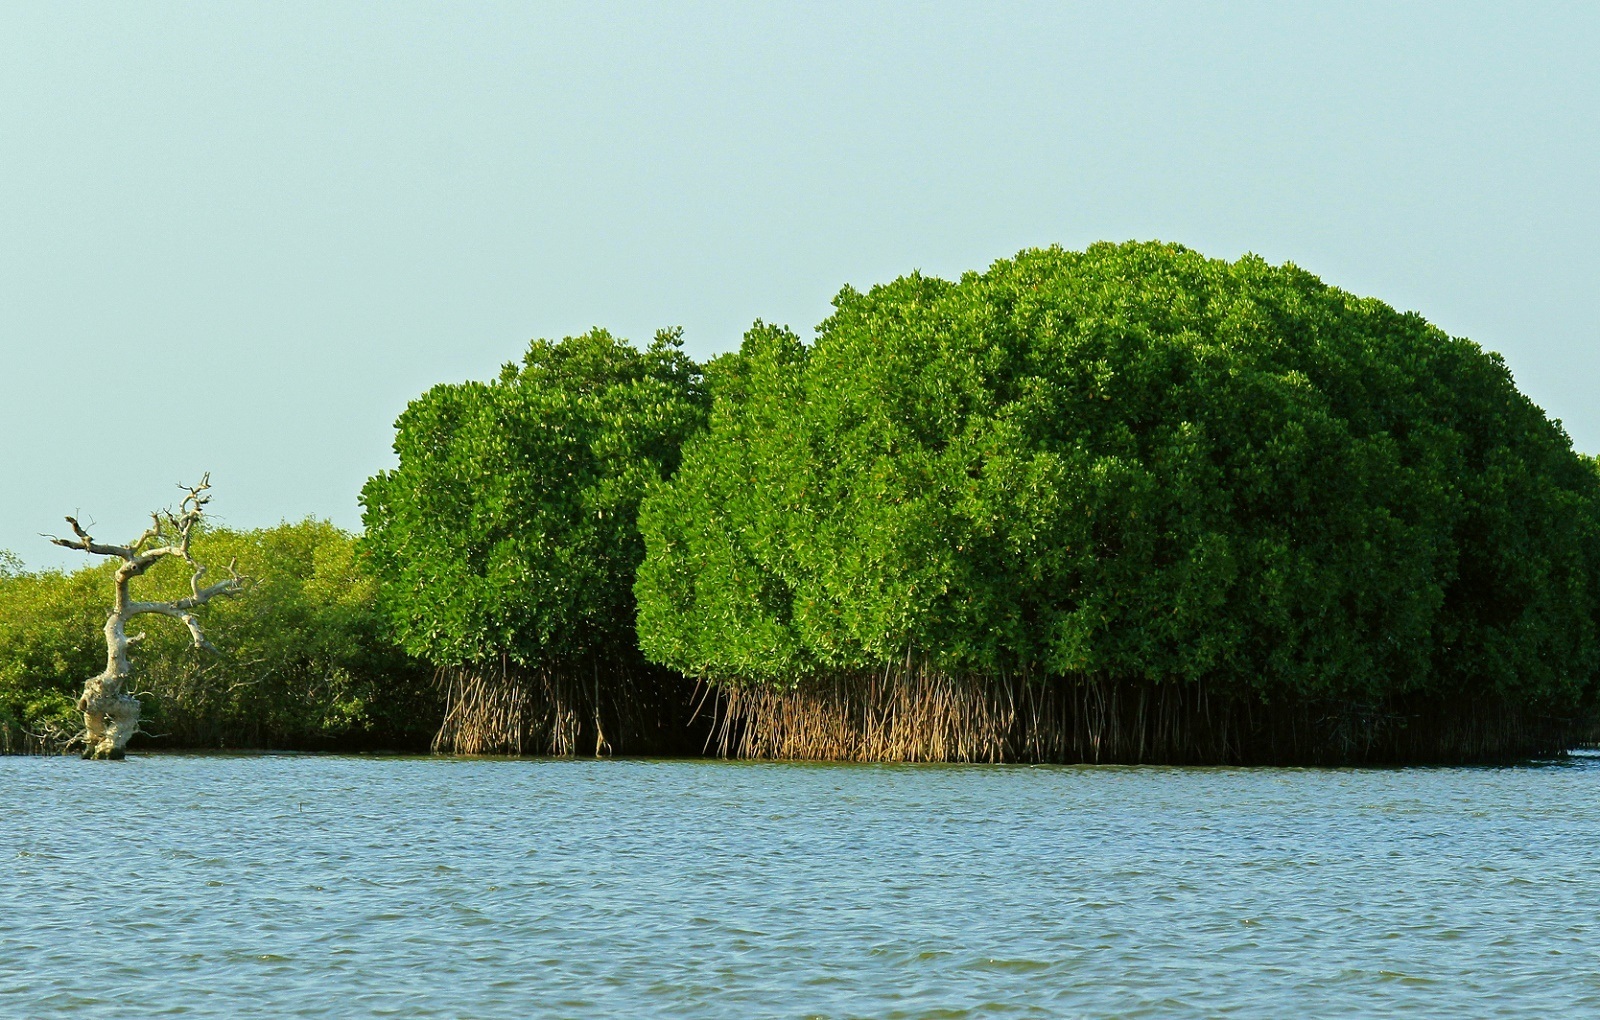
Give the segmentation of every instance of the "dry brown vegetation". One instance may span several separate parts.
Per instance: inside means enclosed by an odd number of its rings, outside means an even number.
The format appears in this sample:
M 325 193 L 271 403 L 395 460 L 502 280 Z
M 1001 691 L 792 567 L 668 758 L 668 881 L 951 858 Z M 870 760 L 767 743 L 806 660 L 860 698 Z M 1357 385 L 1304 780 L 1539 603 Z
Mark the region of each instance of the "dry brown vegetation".
M 1032 681 L 1020 676 L 953 676 L 911 664 L 877 674 L 820 680 L 780 690 L 762 687 L 729 690 L 711 699 L 715 720 L 710 748 L 723 757 L 865 761 L 1168 764 L 1364 764 L 1418 762 L 1476 762 L 1561 753 L 1575 738 L 1573 720 L 1518 710 L 1498 698 L 1452 706 L 1410 700 L 1363 707 L 1335 700 L 1267 704 L 1252 696 L 1212 691 L 1205 686 L 1089 679 Z
M 503 661 L 493 670 L 465 668 L 440 669 L 436 678 L 445 697 L 445 718 L 432 744 L 434 752 L 471 755 L 609 756 L 615 754 L 699 754 L 706 746 L 706 724 L 693 723 L 690 699 L 692 685 L 664 670 L 591 667 L 586 676 L 573 671 L 522 669 Z

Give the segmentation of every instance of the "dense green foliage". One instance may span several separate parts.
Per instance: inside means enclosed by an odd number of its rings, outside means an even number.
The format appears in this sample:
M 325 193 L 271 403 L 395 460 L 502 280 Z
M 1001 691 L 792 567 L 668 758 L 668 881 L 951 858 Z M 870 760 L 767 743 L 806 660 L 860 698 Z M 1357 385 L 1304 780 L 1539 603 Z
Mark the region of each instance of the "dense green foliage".
M 131 650 L 136 689 L 146 703 L 144 729 L 164 736 L 155 747 L 425 748 L 439 720 L 439 699 L 428 672 L 387 641 L 376 608 L 375 585 L 357 558 L 354 538 L 327 523 L 308 520 L 255 531 L 207 530 L 195 539 L 196 559 L 218 569 L 233 559 L 251 580 L 244 596 L 210 602 L 202 612 L 207 633 L 223 654 L 216 657 L 191 649 L 187 630 L 175 620 L 150 615 L 134 618 L 133 629 L 147 636 Z M 111 604 L 115 563 L 100 560 L 73 571 L 29 572 L 0 565 L 0 723 L 37 732 L 50 725 L 71 732 L 81 723 L 72 707 L 86 678 L 104 668 L 106 651 L 101 631 Z M 168 559 L 134 582 L 135 598 L 168 599 L 188 594 L 189 574 L 180 562 Z
M 1500 357 L 1375 300 L 1353 297 L 1292 266 L 1210 260 L 1174 245 L 1130 244 L 1029 251 L 953 282 L 913 274 L 863 294 L 846 288 L 809 349 L 784 330 L 758 325 L 720 372 L 708 431 L 687 444 L 679 473 L 644 502 L 640 524 L 649 551 L 637 583 L 641 647 L 656 662 L 733 684 L 789 683 L 803 676 L 867 671 L 912 658 L 952 672 L 1122 678 L 1142 682 L 1204 682 L 1265 697 L 1332 697 L 1371 701 L 1404 694 L 1491 692 L 1529 702 L 1570 704 L 1591 686 L 1598 666 L 1596 477 L 1560 428 L 1521 394 Z
M 380 605 L 407 650 L 440 666 L 458 667 L 507 660 L 520 666 L 551 669 L 637 661 L 632 583 L 644 550 L 636 525 L 637 506 L 645 491 L 675 470 L 683 438 L 702 427 L 708 402 L 697 366 L 681 352 L 678 333 L 664 330 L 644 352 L 598 330 L 558 342 L 534 341 L 519 367 L 509 363 L 495 382 L 436 386 L 409 405 L 396 424 L 397 469 L 373 477 L 363 490 L 365 544 L 381 584 Z
M 146 616 L 134 663 L 149 730 L 167 733 L 169 746 L 422 747 L 437 727 L 442 747 L 471 752 L 693 751 L 714 734 L 731 753 L 1098 760 L 1350 760 L 1354 754 L 1478 757 L 1565 740 L 1575 707 L 1594 706 L 1600 669 L 1600 468 L 1518 390 L 1500 357 L 1374 300 L 1352 297 L 1291 266 L 1209 260 L 1175 245 L 1133 244 L 1029 251 L 953 282 L 913 274 L 865 293 L 843 290 L 814 344 L 758 321 L 738 351 L 697 367 L 669 330 L 641 351 L 601 330 L 531 347 L 492 382 L 435 386 L 397 420 L 398 466 L 367 481 L 362 540 L 312 520 L 249 533 L 212 528 L 196 539 L 201 562 L 236 560 L 253 581 L 246 596 L 206 607 L 207 629 L 225 655 L 204 657 L 172 620 Z M 113 564 L 34 573 L 0 553 L 0 732 L 76 727 L 73 704 L 84 678 L 100 670 Z M 165 562 L 135 584 L 141 596 L 173 598 L 189 583 L 182 564 Z M 715 681 L 721 699 L 694 730 L 680 673 Z
M 105 663 L 105 644 L 100 632 L 111 604 L 111 575 L 109 569 L 82 569 L 69 573 L 55 572 L 29 573 L 15 557 L 0 558 L 0 725 L 19 733 L 24 729 L 39 731 L 49 726 L 72 730 L 79 724 L 73 706 L 86 678 L 100 671 Z

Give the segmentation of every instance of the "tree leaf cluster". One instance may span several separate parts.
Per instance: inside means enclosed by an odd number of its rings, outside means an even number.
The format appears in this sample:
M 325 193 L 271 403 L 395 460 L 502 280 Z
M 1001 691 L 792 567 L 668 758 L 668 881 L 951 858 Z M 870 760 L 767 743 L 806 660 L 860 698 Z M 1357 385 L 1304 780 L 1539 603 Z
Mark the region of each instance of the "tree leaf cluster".
M 374 476 L 363 489 L 364 545 L 380 583 L 379 601 L 396 637 L 409 652 L 442 667 L 507 661 L 531 668 L 566 668 L 580 663 L 637 662 L 632 584 L 644 550 L 637 526 L 637 507 L 645 492 L 675 471 L 684 439 L 702 428 L 709 403 L 699 367 L 682 352 L 679 331 L 663 330 L 644 351 L 599 329 L 559 341 L 535 340 L 519 365 L 507 364 L 496 381 L 438 385 L 409 405 L 396 422 L 397 468 Z
M 807 675 L 875 670 L 912 658 L 950 671 L 1204 683 L 1274 697 L 1382 698 L 1413 693 L 1488 693 L 1569 705 L 1592 687 L 1600 655 L 1594 631 L 1599 579 L 1596 472 L 1559 427 L 1520 392 L 1500 357 L 1381 302 L 1335 289 L 1292 265 L 1209 259 L 1174 244 L 1132 243 L 1029 251 L 953 282 L 913 273 L 864 293 L 846 288 L 809 347 L 787 330 L 757 323 L 737 353 L 708 368 L 716 394 L 707 429 L 686 443 L 680 470 L 642 503 L 639 521 L 647 551 L 636 584 L 640 646 L 653 661 L 729 684 L 790 684 Z

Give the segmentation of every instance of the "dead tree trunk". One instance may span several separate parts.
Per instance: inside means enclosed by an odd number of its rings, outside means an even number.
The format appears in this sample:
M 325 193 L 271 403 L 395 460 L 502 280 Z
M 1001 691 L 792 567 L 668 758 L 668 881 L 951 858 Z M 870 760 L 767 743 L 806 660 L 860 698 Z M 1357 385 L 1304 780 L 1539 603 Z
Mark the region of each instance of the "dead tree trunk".
M 143 633 L 127 634 L 127 624 L 135 615 L 158 614 L 181 620 L 189 630 L 195 648 L 215 653 L 216 649 L 205 637 L 194 611 L 215 597 L 237 595 L 246 583 L 229 564 L 229 578 L 202 588 L 201 581 L 208 570 L 194 559 L 190 547 L 195 528 L 202 520 L 210 486 L 208 473 L 196 487 L 179 486 L 187 491 L 177 510 L 152 513 L 152 526 L 126 547 L 97 543 L 72 516 L 66 518 L 76 537 L 70 538 L 51 537 L 54 544 L 96 555 L 117 557 L 123 561 L 115 573 L 115 601 L 104 628 L 107 656 L 105 671 L 87 680 L 77 706 L 84 716 L 84 732 L 79 735 L 85 758 L 123 759 L 128 741 L 139 731 L 141 704 L 127 689 L 131 673 L 128 648 L 144 637 Z M 180 558 L 192 568 L 189 597 L 163 602 L 133 600 L 130 590 L 131 581 L 168 556 Z

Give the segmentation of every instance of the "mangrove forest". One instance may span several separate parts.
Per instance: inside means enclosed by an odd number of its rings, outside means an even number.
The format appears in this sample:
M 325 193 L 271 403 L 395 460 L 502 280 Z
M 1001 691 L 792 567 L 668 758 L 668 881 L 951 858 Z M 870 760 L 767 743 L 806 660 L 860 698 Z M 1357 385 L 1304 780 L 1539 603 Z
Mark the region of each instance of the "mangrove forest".
M 179 555 L 148 564 L 147 598 L 182 598 L 196 562 L 236 562 L 244 590 L 202 609 L 222 654 L 202 657 L 182 633 L 149 636 L 127 695 L 146 701 L 141 745 L 386 749 L 478 754 L 655 754 L 894 761 L 1306 764 L 1489 761 L 1560 752 L 1594 733 L 1600 696 L 1600 471 L 1519 389 L 1500 356 L 1380 302 L 1334 288 L 1293 265 L 1210 259 L 1175 244 L 1130 243 L 1030 250 L 954 281 L 913 273 L 864 292 L 845 287 L 811 340 L 758 320 L 736 350 L 697 364 L 670 329 L 641 349 L 603 330 L 531 346 L 490 381 L 438 385 L 412 402 L 396 422 L 396 465 L 365 483 L 360 536 L 312 521 L 241 533 L 196 522 Z M 0 558 L 0 751 L 62 747 L 120 576 L 114 563 L 40 572 Z

